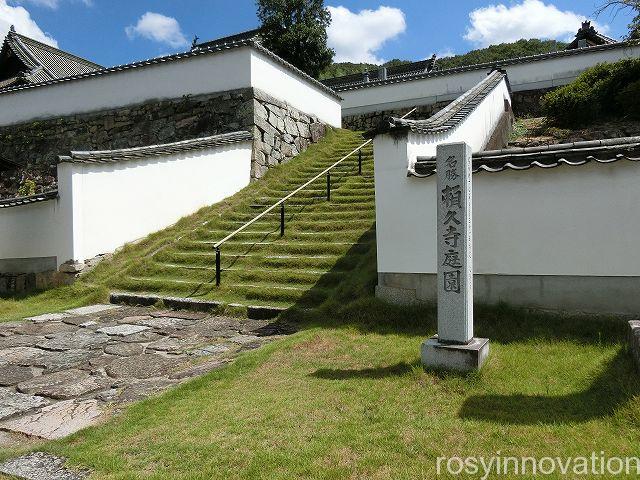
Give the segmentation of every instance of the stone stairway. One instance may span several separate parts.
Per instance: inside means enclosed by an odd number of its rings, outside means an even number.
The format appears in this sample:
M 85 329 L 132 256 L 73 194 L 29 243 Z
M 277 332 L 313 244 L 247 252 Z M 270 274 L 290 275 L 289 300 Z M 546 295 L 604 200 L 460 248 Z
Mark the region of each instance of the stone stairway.
M 254 306 L 314 308 L 318 306 L 329 297 L 369 250 L 375 246 L 375 213 L 372 145 L 363 148 L 362 174 L 358 175 L 358 158 L 355 154 L 331 172 L 331 199 L 327 201 L 326 180 L 324 176 L 289 200 L 285 208 L 286 227 L 284 236 L 280 236 L 280 212 L 277 208 L 221 246 L 221 286 L 215 286 L 215 243 L 363 143 L 361 134 L 339 129 L 321 146 L 322 155 L 303 155 L 277 168 L 277 175 L 267 176 L 255 190 L 255 195 L 231 201 L 231 208 L 212 209 L 197 227 L 149 256 L 131 263 L 121 275 L 111 281 L 112 288 L 119 291 L 216 301 L 226 305 Z

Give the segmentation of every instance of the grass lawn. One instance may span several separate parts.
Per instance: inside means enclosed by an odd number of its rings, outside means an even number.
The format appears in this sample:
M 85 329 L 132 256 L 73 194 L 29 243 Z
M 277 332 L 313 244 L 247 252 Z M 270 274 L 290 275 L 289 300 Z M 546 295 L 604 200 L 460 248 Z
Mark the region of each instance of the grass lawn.
M 0 296 L 0 322 L 13 320 L 45 313 L 69 309 L 94 303 L 107 302 L 109 291 L 105 286 L 82 282 L 78 282 L 74 285 L 36 293 L 18 296 Z
M 91 468 L 98 479 L 217 479 L 242 478 L 413 479 L 435 477 L 436 461 L 439 456 L 560 456 L 586 456 L 603 451 L 609 456 L 640 456 L 640 378 L 626 349 L 624 322 L 610 318 L 544 314 L 501 306 L 476 306 L 476 335 L 491 338 L 491 354 L 482 373 L 464 376 L 422 371 L 419 356 L 421 342 L 436 331 L 434 307 L 397 307 L 384 304 L 372 297 L 376 279 L 375 242 L 365 221 L 354 230 L 368 240 L 356 248 L 307 259 L 308 252 L 289 256 L 297 262 L 315 261 L 332 286 L 323 290 L 329 296 L 315 309 L 292 308 L 282 318 L 299 326 L 296 334 L 240 356 L 234 364 L 154 398 L 136 404 L 104 425 L 86 430 L 64 440 L 40 444 L 36 448 L 69 457 L 72 463 Z M 106 301 L 109 289 L 119 285 L 127 271 L 131 276 L 164 245 L 180 242 L 183 234 L 201 227 L 204 220 L 228 213 L 286 177 L 286 170 L 274 169 L 269 184 L 257 182 L 230 199 L 184 219 L 172 227 L 128 247 L 73 286 L 19 298 L 0 299 L 0 321 Z M 316 299 L 318 285 L 310 284 L 309 291 L 293 301 L 299 308 Z M 308 149 L 319 155 L 326 149 L 326 161 L 338 154 L 325 143 Z M 327 213 L 319 209 L 304 213 L 311 219 L 322 219 Z M 18 449 L 0 450 L 0 460 L 23 452 Z M 353 223 L 344 211 L 335 210 L 331 216 Z M 286 265 L 271 270 L 281 273 L 296 270 Z M 167 276 L 161 288 L 173 288 L 174 282 Z M 228 285 L 235 273 L 228 272 L 224 278 Z M 272 289 L 265 282 L 262 293 Z
M 431 307 L 399 308 L 379 303 L 369 294 L 375 271 L 374 256 L 369 256 L 331 302 L 306 317 L 288 318 L 300 322 L 300 333 L 242 356 L 234 365 L 129 408 L 124 414 L 99 427 L 88 429 L 66 440 L 44 444 L 37 448 L 69 457 L 73 463 L 90 467 L 99 479 L 324 478 L 371 478 L 398 479 L 433 478 L 438 456 L 494 455 L 541 456 L 586 456 L 603 450 L 609 455 L 627 456 L 640 455 L 640 379 L 624 346 L 624 324 L 608 318 L 562 317 L 497 306 L 476 308 L 477 334 L 492 338 L 490 360 L 480 374 L 462 376 L 423 371 L 419 361 L 420 342 L 435 330 L 435 312 Z M 0 451 L 0 457 L 9 457 L 19 451 Z

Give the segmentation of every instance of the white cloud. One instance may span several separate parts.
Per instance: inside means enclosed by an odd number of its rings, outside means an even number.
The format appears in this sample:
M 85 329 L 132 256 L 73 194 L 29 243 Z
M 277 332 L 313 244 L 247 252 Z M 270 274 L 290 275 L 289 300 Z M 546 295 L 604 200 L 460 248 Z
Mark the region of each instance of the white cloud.
M 62 0 L 17 0 L 18 3 L 30 3 L 36 6 L 48 8 L 53 9 L 57 9 L 59 6 Z M 88 6 L 93 6 L 93 0 L 72 0 L 75 1 L 79 1 L 83 3 Z
M 560 39 L 565 40 L 573 38 L 585 16 L 571 11 L 562 11 L 552 4 L 546 4 L 540 0 L 525 0 L 520 3 L 509 6 L 502 4 L 492 5 L 474 10 L 468 15 L 471 23 L 464 38 L 479 46 L 484 46 L 532 38 Z M 602 33 L 609 31 L 607 26 L 593 24 Z
M 140 18 L 135 26 L 132 25 L 125 28 L 126 34 L 131 38 L 138 36 L 171 46 L 175 48 L 188 45 L 188 42 L 181 30 L 179 23 L 175 18 L 152 12 L 145 12 Z
M 17 32 L 24 35 L 47 44 L 57 47 L 58 45 L 57 41 L 42 30 L 31 17 L 30 14 L 24 7 L 8 5 L 6 0 L 0 0 L 0 36 L 3 40 L 9 30 L 10 26 L 14 25 Z
M 329 46 L 335 50 L 336 54 L 334 61 L 339 62 L 364 62 L 378 64 L 384 63 L 383 59 L 379 58 L 376 53 L 383 45 L 387 41 L 406 31 L 406 24 L 404 12 L 397 8 L 382 6 L 375 10 L 363 10 L 357 13 L 352 12 L 344 6 L 332 7 L 328 7 L 333 20 L 327 30 Z
M 455 51 L 453 49 L 449 48 L 444 48 L 443 50 L 436 52 L 437 59 L 438 58 L 443 58 L 452 57 L 456 55 Z

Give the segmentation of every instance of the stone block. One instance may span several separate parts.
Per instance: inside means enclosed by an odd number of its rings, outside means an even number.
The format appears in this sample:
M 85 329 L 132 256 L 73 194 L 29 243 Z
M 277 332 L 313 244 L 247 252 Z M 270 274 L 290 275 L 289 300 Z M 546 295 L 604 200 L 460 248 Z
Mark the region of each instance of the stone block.
M 304 123 L 298 123 L 298 125 L 299 135 L 304 138 L 309 139 L 311 138 L 311 131 L 308 124 Z
M 315 143 L 319 141 L 319 140 L 323 138 L 326 132 L 326 128 L 324 124 L 320 123 L 314 123 L 310 125 L 310 129 L 312 142 Z
M 440 342 L 437 335 L 436 335 L 422 343 L 421 354 L 422 362 L 425 368 L 437 370 L 451 370 L 463 372 L 467 372 L 479 370 L 487 359 L 489 352 L 489 340 L 484 338 L 474 338 L 467 344 L 462 345 L 458 344 L 446 344 Z
M 85 267 L 84 263 L 80 262 L 76 262 L 70 261 L 71 262 L 66 262 L 61 265 L 60 264 L 59 270 L 60 272 L 67 273 L 71 273 L 73 274 L 80 273 Z
M 293 136 L 297 136 L 299 132 L 296 123 L 293 119 L 289 117 L 285 117 L 284 121 L 285 125 L 285 132 Z

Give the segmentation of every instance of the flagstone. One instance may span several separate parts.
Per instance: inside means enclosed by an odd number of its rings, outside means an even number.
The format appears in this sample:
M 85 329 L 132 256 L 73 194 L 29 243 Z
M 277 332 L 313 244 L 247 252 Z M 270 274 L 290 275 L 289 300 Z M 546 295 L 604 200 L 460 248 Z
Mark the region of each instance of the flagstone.
M 144 352 L 144 348 L 142 345 L 135 343 L 116 343 L 105 346 L 104 351 L 107 354 L 123 357 L 138 355 L 142 354 Z
M 0 365 L 0 386 L 6 387 L 16 385 L 19 383 L 32 379 L 34 376 L 33 370 L 29 367 L 14 365 Z
M 100 355 L 100 352 L 78 349 L 59 352 L 55 351 L 48 351 L 37 349 L 38 354 L 22 361 L 20 364 L 40 367 L 46 369 L 46 373 L 52 373 L 56 371 L 63 370 L 71 368 L 75 368 L 91 359 L 92 357 Z
M 142 332 L 149 329 L 149 327 L 137 325 L 127 324 L 122 324 L 114 326 L 101 328 L 96 331 L 98 332 L 107 334 L 113 336 L 122 336 L 122 337 Z
M 7 388 L 0 388 L 0 421 L 15 415 L 25 413 L 31 410 L 48 405 L 50 401 L 42 397 L 24 394 L 15 392 L 11 389 Z
M 144 379 L 154 377 L 158 377 L 168 373 L 181 362 L 178 358 L 171 358 L 157 354 L 144 354 L 130 357 L 123 357 L 116 359 L 111 363 L 105 367 L 106 373 L 112 377 L 126 377 L 138 379 Z
M 17 390 L 22 393 L 33 394 L 60 400 L 72 399 L 94 391 L 106 388 L 113 382 L 108 379 L 90 375 L 85 371 L 74 369 L 70 369 L 41 376 L 17 385 Z
M 76 349 L 91 349 L 109 342 L 109 336 L 101 333 L 83 330 L 77 330 L 74 332 L 69 332 L 56 335 L 49 339 L 39 342 L 36 346 L 45 350 L 62 351 Z
M 0 465 L 0 472 L 9 475 L 28 480 L 81 480 L 85 478 L 89 475 L 89 471 L 80 471 L 70 470 L 64 467 L 66 460 L 46 453 L 37 452 L 25 455 L 8 461 Z
M 82 307 L 77 308 L 65 311 L 67 314 L 78 315 L 88 315 L 95 314 L 107 311 L 116 310 L 121 308 L 120 306 L 111 304 L 96 304 L 98 305 L 93 305 Z
M 68 313 L 49 313 L 40 315 L 26 318 L 24 319 L 35 323 L 39 323 L 51 321 L 58 321 L 71 315 Z
M 0 422 L 0 428 L 30 436 L 53 440 L 63 438 L 89 426 L 96 424 L 104 410 L 95 399 L 81 401 L 73 400 L 61 401 L 45 407 L 34 413 L 25 415 Z

